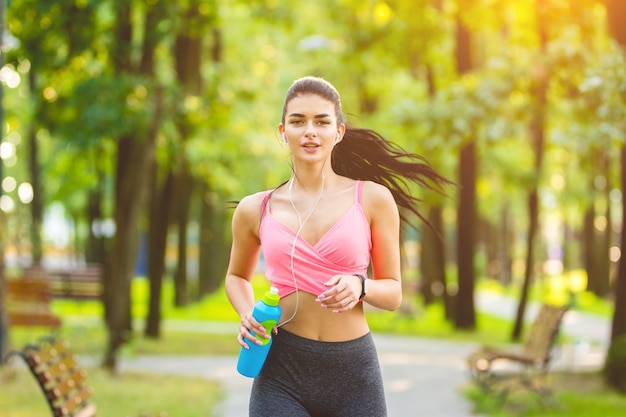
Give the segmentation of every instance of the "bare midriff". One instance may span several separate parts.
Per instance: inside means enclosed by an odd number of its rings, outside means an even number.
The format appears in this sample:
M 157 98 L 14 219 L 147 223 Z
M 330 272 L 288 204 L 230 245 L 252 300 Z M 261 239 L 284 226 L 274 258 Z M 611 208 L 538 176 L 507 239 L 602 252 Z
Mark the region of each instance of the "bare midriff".
M 334 342 L 353 340 L 368 333 L 369 329 L 363 310 L 362 303 L 357 304 L 353 309 L 344 312 L 334 313 L 331 307 L 324 308 L 316 300 L 317 296 L 301 291 L 296 294 L 295 292 L 282 298 L 280 304 L 283 311 L 281 322 L 289 319 L 292 315 L 297 304 L 297 310 L 295 317 L 280 327 L 290 332 L 305 338 L 321 341 Z

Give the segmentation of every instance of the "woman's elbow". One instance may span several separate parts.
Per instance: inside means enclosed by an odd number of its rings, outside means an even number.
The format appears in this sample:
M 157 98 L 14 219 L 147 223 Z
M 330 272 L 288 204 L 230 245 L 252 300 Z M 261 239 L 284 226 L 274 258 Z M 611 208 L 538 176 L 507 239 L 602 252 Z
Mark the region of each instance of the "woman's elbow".
M 401 305 L 402 301 L 402 293 L 400 292 L 394 296 L 391 301 L 388 310 L 390 311 L 394 311 L 398 309 Z
M 385 310 L 390 311 L 394 311 L 398 309 L 401 305 L 402 301 L 402 292 L 401 290 L 399 291 L 395 291 L 387 297 L 384 303 L 380 307 Z

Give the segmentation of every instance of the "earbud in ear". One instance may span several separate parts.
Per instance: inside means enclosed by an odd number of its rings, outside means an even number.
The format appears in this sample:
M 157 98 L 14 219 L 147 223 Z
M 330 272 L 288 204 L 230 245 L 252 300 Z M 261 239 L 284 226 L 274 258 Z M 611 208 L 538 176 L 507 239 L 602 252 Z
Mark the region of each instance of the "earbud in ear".
M 335 139 L 334 144 L 335 146 L 339 141 L 340 137 L 338 134 Z
M 287 141 L 284 133 L 281 134 L 283 142 L 286 143 L 287 143 Z

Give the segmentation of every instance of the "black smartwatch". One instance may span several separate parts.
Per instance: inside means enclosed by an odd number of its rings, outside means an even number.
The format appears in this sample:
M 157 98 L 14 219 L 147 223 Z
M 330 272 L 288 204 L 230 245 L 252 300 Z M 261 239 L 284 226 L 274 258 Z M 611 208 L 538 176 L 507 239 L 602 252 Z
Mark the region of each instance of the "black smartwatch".
M 361 279 L 362 289 L 360 296 L 359 295 L 359 300 L 362 300 L 367 294 L 367 279 L 365 276 L 358 274 L 356 274 L 354 275 Z

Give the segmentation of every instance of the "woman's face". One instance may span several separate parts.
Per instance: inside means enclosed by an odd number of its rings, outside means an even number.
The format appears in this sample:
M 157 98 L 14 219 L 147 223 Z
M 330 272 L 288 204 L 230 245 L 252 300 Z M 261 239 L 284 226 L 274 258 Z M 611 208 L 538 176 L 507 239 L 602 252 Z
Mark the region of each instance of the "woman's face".
M 307 94 L 295 97 L 287 103 L 284 124 L 279 125 L 279 131 L 287 143 L 294 158 L 302 158 L 310 160 L 324 159 L 329 156 L 335 143 L 341 140 L 345 129 L 344 125 L 337 126 L 337 120 L 333 103 L 316 94 Z

